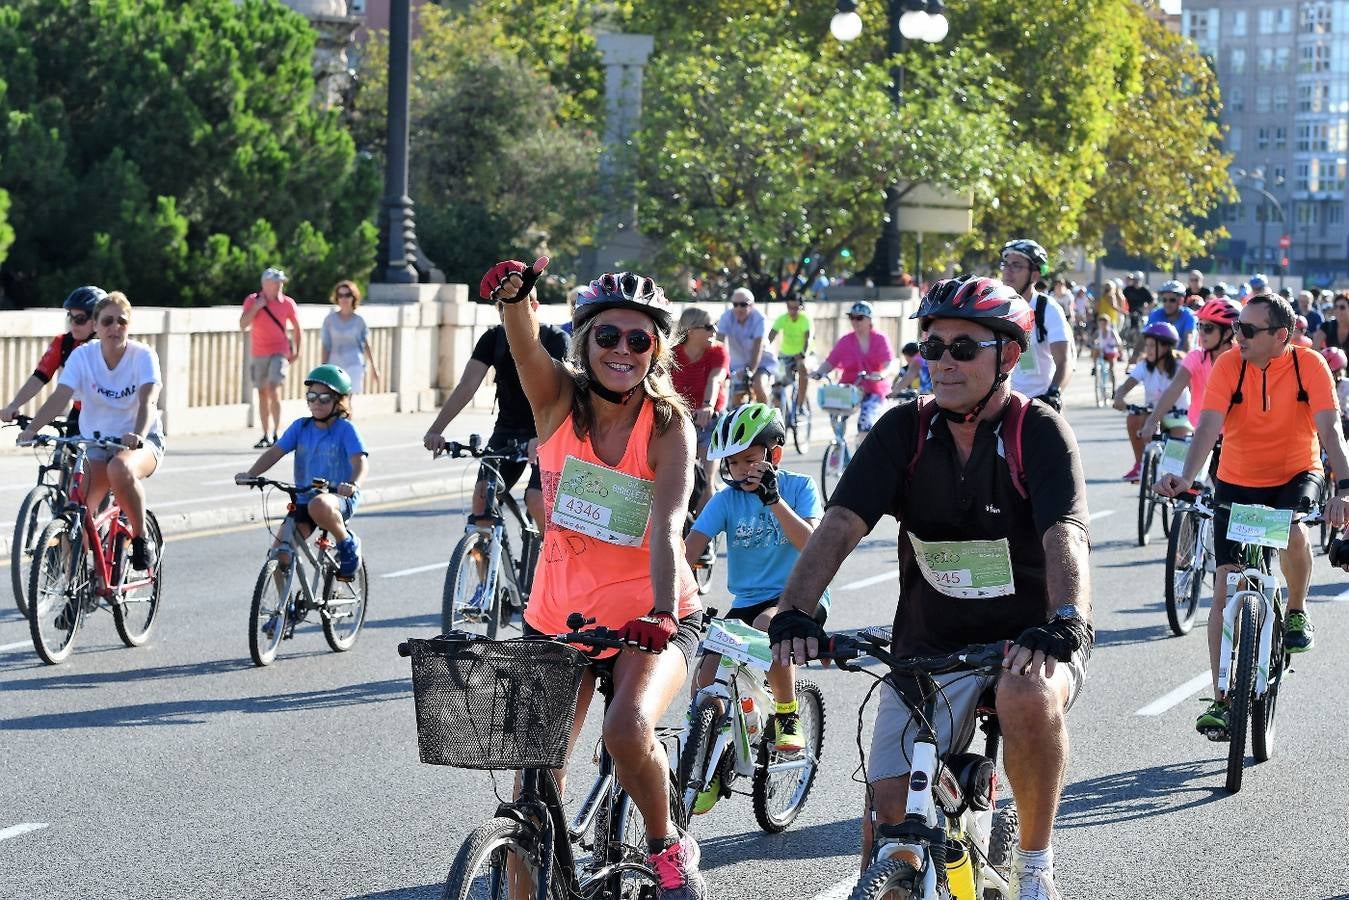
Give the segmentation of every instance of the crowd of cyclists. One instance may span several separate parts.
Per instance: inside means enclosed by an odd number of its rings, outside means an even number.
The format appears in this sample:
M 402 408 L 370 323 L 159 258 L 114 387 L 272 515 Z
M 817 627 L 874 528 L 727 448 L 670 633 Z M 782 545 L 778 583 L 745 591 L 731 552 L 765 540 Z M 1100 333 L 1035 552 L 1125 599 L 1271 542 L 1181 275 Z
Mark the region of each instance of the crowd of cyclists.
M 1209 472 L 1216 499 L 1291 508 L 1325 495 L 1327 521 L 1349 526 L 1349 463 L 1343 442 L 1349 295 L 1282 297 L 1259 275 L 1239 287 L 1167 280 L 1153 295 L 1138 272 L 1098 296 L 1051 274 L 1049 254 L 1032 239 L 1006 243 L 996 278 L 977 274 L 939 280 L 925 290 L 914 314 L 921 337 L 895 354 L 868 301 L 850 305 L 847 331 L 824 352 L 802 298 L 769 323 L 749 289 L 737 288 L 720 317 L 693 305 L 679 315 L 653 279 L 629 272 L 605 274 L 576 292 L 568 334 L 539 322 L 536 286 L 549 261 L 497 263 L 478 286 L 502 320 L 483 334 L 423 442 L 435 456 L 446 451 L 445 431 L 493 371 L 498 415 L 488 446 L 527 441 L 530 462 L 499 468 L 507 491 L 530 469 L 525 497 L 543 544 L 521 626 L 526 637 L 562 634 L 577 611 L 634 648 L 598 654 L 581 684 L 573 745 L 601 674 L 611 686 L 602 731 L 620 782 L 640 812 L 661 898 L 707 897 L 697 840 L 671 816 L 667 782 L 672 764 L 655 728 L 691 676 L 694 690 L 711 682 L 716 663 L 698 657 L 706 621 L 693 571 L 718 536 L 725 536 L 731 618 L 769 634 L 772 746 L 783 755 L 808 751 L 794 692 L 796 668 L 828 650 L 829 584 L 848 556 L 887 514 L 898 521 L 899 592 L 892 623 L 894 654 L 946 654 L 978 642 L 1007 641 L 1001 675 L 941 681 L 951 713 L 934 723 L 944 753 L 969 743 L 976 706 L 994 704 L 1005 736 L 1003 761 L 1021 822 L 1011 881 L 1013 900 L 1056 897 L 1052 833 L 1067 766 L 1067 712 L 1084 686 L 1093 639 L 1086 488 L 1077 440 L 1061 408 L 1081 352 L 1096 366 L 1129 366 L 1113 400 L 1125 418 L 1136 481 L 1143 447 L 1158 432 L 1190 442 L 1182 471 L 1158 478 L 1156 492 L 1176 497 Z M 111 489 L 129 517 L 132 566 L 149 572 L 156 561 L 144 538 L 144 487 L 166 449 L 156 405 L 162 379 L 153 348 L 128 338 L 133 310 L 126 296 L 87 285 L 65 300 L 69 323 L 0 417 L 8 422 L 60 371 L 60 382 L 18 437 L 27 444 L 74 400 L 70 426 L 83 436 L 119 436 L 121 448 L 90 455 L 91 504 Z M 343 577 L 360 567 L 360 541 L 349 527 L 369 468 L 365 443 L 350 417 L 351 374 L 329 361 L 305 377 L 309 413 L 266 441 L 258 461 L 235 478 L 245 484 L 293 452 L 297 485 L 322 477 L 336 488 L 306 496 L 292 516 L 333 536 Z M 799 403 L 808 404 L 810 380 L 856 385 L 859 447 L 825 507 L 813 478 L 784 466 L 785 421 L 770 403 L 774 381 L 797 384 Z M 904 823 L 915 732 L 899 686 L 881 695 L 866 773 L 863 860 Z M 1296 523 L 1280 565 L 1290 589 L 1285 644 L 1294 653 L 1312 649 L 1315 634 L 1305 606 L 1312 556 L 1305 531 Z M 1215 538 L 1219 570 L 1209 625 L 1211 663 L 1217 671 L 1226 572 L 1240 565 L 1220 523 Z M 1227 729 L 1228 700 L 1216 692 L 1196 724 L 1211 739 Z M 984 576 L 975 584 L 936 562 L 976 560 Z M 485 467 L 469 518 L 488 516 Z M 692 813 L 707 812 L 719 796 L 715 783 L 700 794 Z M 704 485 L 686 530 L 696 471 Z M 357 340 L 352 365 L 375 364 Z M 1141 385 L 1144 404 L 1130 408 L 1127 397 Z

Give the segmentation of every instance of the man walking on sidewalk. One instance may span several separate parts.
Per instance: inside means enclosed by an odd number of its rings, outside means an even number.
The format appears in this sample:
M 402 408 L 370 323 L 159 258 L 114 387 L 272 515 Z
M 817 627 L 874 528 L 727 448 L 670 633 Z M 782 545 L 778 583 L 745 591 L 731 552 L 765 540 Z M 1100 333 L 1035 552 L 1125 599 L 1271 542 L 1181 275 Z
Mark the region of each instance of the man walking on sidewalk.
M 276 442 L 281 410 L 281 388 L 287 377 L 289 364 L 298 359 L 301 351 L 302 331 L 298 318 L 298 309 L 293 299 L 282 293 L 282 285 L 287 279 L 286 273 L 278 268 L 269 267 L 262 273 L 260 290 L 245 298 L 240 323 L 241 330 L 251 331 L 251 350 L 250 375 L 258 393 L 258 405 L 263 434 L 254 447 L 259 449 L 269 447 Z M 294 329 L 293 339 L 288 335 L 287 325 Z

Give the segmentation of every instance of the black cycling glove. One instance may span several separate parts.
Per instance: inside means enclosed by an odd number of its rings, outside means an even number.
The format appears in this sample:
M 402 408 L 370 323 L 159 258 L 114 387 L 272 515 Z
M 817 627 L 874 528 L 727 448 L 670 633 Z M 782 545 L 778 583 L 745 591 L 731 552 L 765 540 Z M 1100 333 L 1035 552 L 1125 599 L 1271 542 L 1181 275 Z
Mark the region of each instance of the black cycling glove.
M 770 622 L 768 632 L 771 645 L 775 646 L 781 643 L 789 643 L 798 639 L 804 641 L 810 638 L 815 638 L 821 647 L 827 647 L 830 639 L 827 633 L 816 619 L 802 610 L 794 608 L 776 613 Z
M 1061 412 L 1062 408 L 1062 399 L 1059 387 L 1049 387 L 1038 399 L 1051 407 L 1057 412 Z
M 755 493 L 765 507 L 772 506 L 780 501 L 777 479 L 777 471 L 771 465 L 760 473 L 760 480 Z
M 1094 630 L 1091 625 L 1078 618 L 1055 617 L 1045 624 L 1028 628 L 1016 639 L 1015 643 L 1031 651 L 1041 651 L 1061 662 L 1070 661 L 1073 653 L 1080 651 L 1089 651 L 1094 640 Z
M 1328 559 L 1331 566 L 1335 568 L 1342 568 L 1349 565 L 1349 540 L 1342 538 L 1336 538 L 1331 544 L 1328 554 Z

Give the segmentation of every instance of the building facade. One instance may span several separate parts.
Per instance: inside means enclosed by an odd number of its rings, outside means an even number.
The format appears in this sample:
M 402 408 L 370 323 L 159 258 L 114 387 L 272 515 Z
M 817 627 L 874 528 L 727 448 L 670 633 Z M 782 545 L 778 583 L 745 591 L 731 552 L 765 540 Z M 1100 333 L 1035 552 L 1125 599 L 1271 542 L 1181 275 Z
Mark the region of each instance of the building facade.
M 1218 76 L 1223 98 L 1222 121 L 1226 129 L 1225 150 L 1233 155 L 1233 180 L 1240 192 L 1240 201 L 1223 208 L 1221 220 L 1232 236 L 1219 261 L 1247 271 L 1276 271 L 1286 258 L 1291 272 L 1306 276 L 1309 284 L 1327 284 L 1349 276 L 1349 228 L 1345 221 L 1346 178 L 1349 155 L 1349 1 L 1336 0 L 1186 0 L 1180 28 L 1210 58 Z

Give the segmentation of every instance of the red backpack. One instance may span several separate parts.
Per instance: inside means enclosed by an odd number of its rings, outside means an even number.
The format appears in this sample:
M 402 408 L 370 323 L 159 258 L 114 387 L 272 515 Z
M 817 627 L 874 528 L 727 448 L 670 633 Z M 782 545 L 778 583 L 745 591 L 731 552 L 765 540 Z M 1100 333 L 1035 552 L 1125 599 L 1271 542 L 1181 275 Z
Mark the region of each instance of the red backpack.
M 1029 499 L 1028 488 L 1022 463 L 1021 440 L 1024 419 L 1032 401 L 1023 394 L 1013 391 L 1009 402 L 999 425 L 999 432 L 1004 454 L 1011 476 L 1013 485 L 1021 498 Z M 917 444 L 906 470 L 911 481 L 924 448 L 933 420 L 939 411 L 931 396 L 919 397 Z

